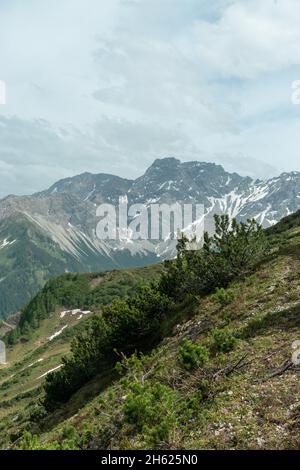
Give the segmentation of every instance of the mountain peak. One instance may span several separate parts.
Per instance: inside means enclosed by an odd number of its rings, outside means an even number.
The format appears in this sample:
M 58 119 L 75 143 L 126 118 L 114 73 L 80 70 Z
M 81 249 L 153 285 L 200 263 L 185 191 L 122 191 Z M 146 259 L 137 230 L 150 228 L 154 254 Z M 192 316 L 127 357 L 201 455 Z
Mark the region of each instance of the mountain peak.
M 177 158 L 173 157 L 161 157 L 163 158 L 159 158 L 155 159 L 152 165 L 158 164 L 162 163 L 160 164 L 181 164 L 181 160 Z
M 155 159 L 151 166 L 149 167 L 147 171 L 152 170 L 150 171 L 156 170 L 160 170 L 160 171 L 164 169 L 176 168 L 181 165 L 181 161 L 178 159 L 174 157 L 167 157 L 163 158 Z

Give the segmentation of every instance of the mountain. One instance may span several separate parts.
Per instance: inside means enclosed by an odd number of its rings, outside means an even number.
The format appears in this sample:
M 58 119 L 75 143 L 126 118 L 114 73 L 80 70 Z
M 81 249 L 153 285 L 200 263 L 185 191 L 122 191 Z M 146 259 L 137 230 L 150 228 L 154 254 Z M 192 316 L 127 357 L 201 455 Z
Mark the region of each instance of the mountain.
M 76 336 L 80 351 L 84 348 L 84 338 L 91 342 L 92 321 L 101 318 L 106 307 L 113 299 L 131 298 L 137 290 L 138 283 L 159 278 L 163 269 L 160 265 L 128 270 L 94 274 L 65 274 L 48 282 L 32 301 L 22 315 L 24 324 L 37 313 L 41 314 L 40 306 L 45 305 L 44 315 L 33 329 L 24 330 L 21 340 L 7 347 L 7 365 L 0 367 L 0 449 L 90 449 L 219 449 L 243 450 L 258 449 L 299 449 L 299 371 L 297 343 L 299 339 L 300 313 L 299 279 L 300 271 L 300 212 L 286 218 L 266 231 L 272 250 L 248 273 L 233 280 L 228 287 L 203 296 L 193 296 L 170 303 L 169 316 L 165 317 L 159 326 L 163 336 L 142 355 L 137 354 L 126 359 L 118 346 L 120 362 L 116 369 L 104 367 L 55 410 L 47 411 L 41 405 L 44 395 L 43 386 L 45 379 L 63 368 L 62 356 L 70 357 L 70 343 Z M 123 310 L 123 328 L 129 326 Z M 137 332 L 134 323 L 132 327 L 134 337 Z M 55 305 L 50 307 L 50 300 L 55 300 Z M 94 351 L 92 342 L 90 352 Z
M 107 174 L 93 174 L 87 173 L 59 181 L 45 191 L 29 196 L 19 197 L 10 195 L 0 201 L 0 318 L 14 311 L 23 304 L 53 275 L 69 271 L 88 272 L 151 264 L 175 255 L 175 241 L 167 238 L 161 241 L 145 240 L 132 240 L 130 235 L 121 240 L 99 240 L 96 235 L 96 208 L 103 203 L 118 205 L 120 197 L 126 196 L 129 205 L 141 203 L 146 205 L 178 202 L 183 203 L 204 204 L 206 216 L 207 226 L 214 213 L 226 213 L 241 220 L 253 217 L 265 227 L 271 226 L 282 218 L 299 209 L 300 195 L 300 173 L 295 172 L 283 174 L 267 181 L 254 180 L 227 172 L 219 165 L 201 162 L 181 162 L 174 158 L 157 159 L 139 179 L 130 180 Z

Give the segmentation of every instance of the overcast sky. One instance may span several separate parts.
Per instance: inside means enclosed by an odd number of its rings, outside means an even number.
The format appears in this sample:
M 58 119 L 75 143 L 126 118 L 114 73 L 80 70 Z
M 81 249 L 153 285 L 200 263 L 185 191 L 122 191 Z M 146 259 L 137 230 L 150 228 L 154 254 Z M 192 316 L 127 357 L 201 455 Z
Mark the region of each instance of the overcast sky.
M 227 169 L 257 177 L 271 176 L 282 171 L 300 170 L 299 146 L 300 126 L 300 106 L 291 104 L 292 82 L 300 79 L 300 0 L 19 0 L 0 0 L 0 80 L 6 81 L 7 103 L 0 106 L 0 195 L 31 193 L 45 188 L 58 179 L 86 171 L 112 173 L 131 178 L 139 176 L 156 157 L 173 156 L 186 160 L 221 161 Z

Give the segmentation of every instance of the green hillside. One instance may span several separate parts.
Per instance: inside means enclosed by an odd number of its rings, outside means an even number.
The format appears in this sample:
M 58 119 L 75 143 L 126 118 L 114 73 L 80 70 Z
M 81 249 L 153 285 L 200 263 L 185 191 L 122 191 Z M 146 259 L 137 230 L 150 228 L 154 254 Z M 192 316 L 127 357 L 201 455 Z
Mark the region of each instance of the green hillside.
M 35 294 L 38 289 L 42 287 L 47 279 L 54 276 L 59 272 L 64 272 L 67 265 L 67 256 L 62 253 L 54 242 L 40 231 L 23 215 L 18 217 L 11 217 L 6 219 L 0 223 L 0 302 L 0 318 L 15 311 Z M 77 268 L 76 263 L 73 262 L 73 271 Z
M 158 262 L 154 255 L 146 260 L 141 256 L 132 257 L 128 250 L 123 250 L 113 256 L 108 256 L 86 243 L 81 239 L 75 240 L 70 239 L 69 243 L 77 255 L 73 256 L 71 252 L 65 251 L 49 236 L 46 231 L 24 214 L 17 213 L 0 221 L 0 319 L 6 317 L 22 307 L 35 294 L 45 285 L 46 281 L 63 273 L 71 272 L 75 273 L 114 270 L 122 266 L 133 267 Z
M 226 219 L 220 219 L 215 239 L 206 239 L 202 252 L 187 252 L 184 243 L 179 244 L 177 261 L 167 262 L 161 275 L 162 266 L 141 269 L 96 276 L 65 276 L 50 282 L 36 298 L 45 305 L 54 285 L 55 313 L 52 305 L 35 324 L 37 308 L 34 300 L 24 309 L 21 324 L 30 323 L 8 350 L 8 364 L 0 373 L 0 440 L 2 448 L 97 449 L 141 449 L 145 448 L 184 449 L 300 449 L 299 367 L 292 360 L 293 344 L 300 336 L 300 225 L 296 213 L 265 234 L 254 226 L 236 226 L 233 231 L 228 230 Z M 128 273 L 136 280 L 156 279 L 155 283 L 139 290 L 127 280 Z M 104 293 L 112 283 L 119 287 L 123 278 L 125 290 L 111 294 Z M 70 308 L 94 312 L 79 320 L 81 313 L 64 312 Z M 62 329 L 67 319 L 70 323 L 60 335 L 49 342 L 49 337 Z M 70 354 L 70 340 L 75 337 Z
M 91 321 L 93 317 L 99 315 L 101 306 L 111 303 L 115 298 L 124 298 L 134 293 L 138 285 L 145 283 L 158 276 L 161 270 L 160 264 L 143 268 L 95 274 L 66 274 L 47 282 L 45 286 L 24 308 L 20 318 L 11 317 L 0 325 L 0 332 L 7 344 L 7 366 L 0 366 L 0 437 L 5 429 L 12 429 L 12 433 L 19 427 L 15 425 L 16 420 L 28 420 L 27 406 L 29 414 L 34 409 L 41 392 L 41 385 L 47 372 L 58 367 L 61 363 L 62 356 L 68 353 L 73 337 Z M 81 310 L 88 313 L 84 314 L 76 310 Z

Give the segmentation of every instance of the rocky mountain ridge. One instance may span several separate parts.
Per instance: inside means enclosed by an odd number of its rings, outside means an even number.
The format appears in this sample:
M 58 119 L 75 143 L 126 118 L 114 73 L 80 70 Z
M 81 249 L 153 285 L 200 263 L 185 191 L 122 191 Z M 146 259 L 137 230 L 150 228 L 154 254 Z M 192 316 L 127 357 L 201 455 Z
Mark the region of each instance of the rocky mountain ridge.
M 286 173 L 266 181 L 256 180 L 225 171 L 222 166 L 211 163 L 199 162 L 181 162 L 174 158 L 156 159 L 142 176 L 134 180 L 125 179 L 114 175 L 86 173 L 59 181 L 46 190 L 31 196 L 8 196 L 0 201 L 0 301 L 0 317 L 10 313 L 24 303 L 50 276 L 67 271 L 97 271 L 125 267 L 145 265 L 174 256 L 174 240 L 132 240 L 129 236 L 121 240 L 100 240 L 96 235 L 97 218 L 96 209 L 101 203 L 108 203 L 117 206 L 120 198 L 126 196 L 129 205 L 142 203 L 146 205 L 178 202 L 204 205 L 207 222 L 216 213 L 226 213 L 241 220 L 254 218 L 265 227 L 271 226 L 286 216 L 298 210 L 300 201 L 300 172 Z M 16 287 L 20 288 L 18 294 L 13 293 Z

